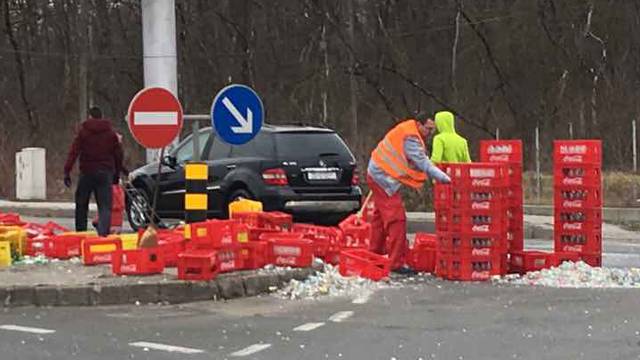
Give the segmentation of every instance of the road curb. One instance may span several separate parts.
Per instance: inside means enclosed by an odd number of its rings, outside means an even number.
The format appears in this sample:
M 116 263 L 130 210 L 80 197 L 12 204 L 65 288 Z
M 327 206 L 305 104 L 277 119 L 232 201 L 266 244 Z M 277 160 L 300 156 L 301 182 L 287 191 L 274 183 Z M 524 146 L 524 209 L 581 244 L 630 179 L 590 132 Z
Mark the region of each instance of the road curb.
M 11 307 L 34 306 L 46 307 L 59 306 L 93 306 L 161 303 L 176 304 L 189 302 L 238 298 L 254 296 L 272 291 L 274 287 L 280 288 L 287 284 L 291 279 L 304 280 L 316 271 L 310 268 L 285 270 L 277 273 L 233 273 L 220 275 L 213 281 L 202 281 L 194 282 L 175 280 L 115 285 L 97 285 L 93 284 L 65 286 L 42 285 L 29 287 L 25 286 L 0 286 L 0 307 Z

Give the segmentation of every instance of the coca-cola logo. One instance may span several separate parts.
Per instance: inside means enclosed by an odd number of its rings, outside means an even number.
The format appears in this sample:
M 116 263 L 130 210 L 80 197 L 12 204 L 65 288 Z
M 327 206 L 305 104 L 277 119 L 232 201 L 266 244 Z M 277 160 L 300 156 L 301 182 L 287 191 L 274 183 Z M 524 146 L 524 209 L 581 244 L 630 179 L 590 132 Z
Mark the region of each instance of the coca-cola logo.
M 472 248 L 472 255 L 477 256 L 488 256 L 492 254 L 490 254 L 490 250 L 489 248 L 485 248 L 479 249 L 474 248 L 473 250 Z
M 95 254 L 93 258 L 94 262 L 110 262 L 112 258 L 111 253 L 107 253 L 109 254 L 96 255 Z
M 489 157 L 489 161 L 492 162 L 509 162 L 510 160 L 510 156 L 505 154 L 503 155 L 490 155 Z
M 475 179 L 473 180 L 472 181 L 472 186 L 483 186 L 487 187 L 491 186 L 491 179 Z
M 235 262 L 234 260 L 230 260 L 230 261 L 221 262 L 220 265 L 220 270 L 223 271 L 230 270 L 234 270 L 235 268 Z
M 516 265 L 517 266 L 522 266 L 523 264 L 523 257 L 519 256 L 512 256 L 511 260 L 512 264 Z
M 484 201 L 486 202 L 476 202 L 472 203 L 472 209 L 477 210 L 490 210 L 491 206 L 491 204 L 492 203 Z
M 513 153 L 513 149 L 512 145 L 508 144 L 504 144 L 502 145 L 490 145 L 487 150 L 488 155 L 489 154 L 511 154 Z
M 474 225 L 471 230 L 474 232 L 489 232 L 490 230 L 489 225 Z
M 564 178 L 561 182 L 565 185 L 582 185 L 583 183 L 583 179 L 581 178 Z
M 583 202 L 580 200 L 565 200 L 564 202 L 563 200 L 562 206 L 566 208 L 582 208 L 583 206 Z
M 544 267 L 546 263 L 546 260 L 544 259 L 535 259 L 534 262 L 534 266 L 537 267 Z
M 568 252 L 581 252 L 583 247 L 581 246 L 583 245 L 566 245 L 563 247 L 563 251 Z
M 122 265 L 121 268 L 121 272 L 136 272 L 137 268 L 137 265 L 135 264 L 130 264 L 126 265 Z
M 567 163 L 582 163 L 583 161 L 583 156 L 579 155 L 567 155 L 569 156 L 565 156 L 562 158 L 562 162 Z
M 582 223 L 564 223 L 563 225 L 563 229 L 566 230 L 581 230 L 582 228 Z
M 275 263 L 278 265 L 295 265 L 296 263 L 296 258 L 292 257 L 282 256 L 280 256 L 275 259 Z
M 286 246 L 274 246 L 273 251 L 275 255 L 280 256 L 300 256 L 301 252 L 301 251 L 300 247 Z
M 490 275 L 489 271 L 473 271 L 471 275 L 472 280 L 485 280 L 489 278 L 490 276 Z
M 471 178 L 492 178 L 496 177 L 495 170 L 496 169 L 490 168 L 471 168 L 469 173 Z
M 74 248 L 69 250 L 68 250 L 67 254 L 69 255 L 67 256 L 79 256 L 80 254 L 80 249 L 78 248 Z

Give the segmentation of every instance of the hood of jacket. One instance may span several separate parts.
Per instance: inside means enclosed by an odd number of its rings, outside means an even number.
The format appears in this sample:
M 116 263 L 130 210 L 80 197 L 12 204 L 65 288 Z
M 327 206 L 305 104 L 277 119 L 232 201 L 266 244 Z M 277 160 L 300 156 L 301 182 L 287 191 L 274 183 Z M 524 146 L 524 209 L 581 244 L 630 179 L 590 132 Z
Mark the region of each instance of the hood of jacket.
M 110 120 L 104 119 L 88 119 L 82 123 L 82 130 L 91 133 L 100 133 L 110 131 L 112 131 L 112 125 Z
M 435 123 L 438 133 L 455 133 L 454 116 L 451 112 L 447 111 L 442 111 L 435 114 Z

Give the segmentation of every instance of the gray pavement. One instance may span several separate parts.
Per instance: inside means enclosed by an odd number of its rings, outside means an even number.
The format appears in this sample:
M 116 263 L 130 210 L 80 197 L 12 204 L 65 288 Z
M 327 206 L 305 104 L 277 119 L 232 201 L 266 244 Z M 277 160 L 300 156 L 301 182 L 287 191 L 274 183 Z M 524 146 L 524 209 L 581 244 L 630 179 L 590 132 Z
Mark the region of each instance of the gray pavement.
M 640 315 L 637 311 L 638 290 L 588 290 L 517 287 L 498 287 L 488 284 L 451 283 L 432 279 L 425 283 L 378 291 L 362 304 L 353 304 L 352 299 L 338 298 L 294 302 L 267 296 L 234 300 L 227 302 L 207 302 L 176 306 L 130 306 L 91 308 L 33 308 L 5 309 L 0 315 L 0 352 L 2 360 L 43 359 L 53 360 L 80 359 L 275 359 L 588 359 L 635 359 L 640 355 Z M 41 335 L 26 331 L 38 331 L 55 331 Z

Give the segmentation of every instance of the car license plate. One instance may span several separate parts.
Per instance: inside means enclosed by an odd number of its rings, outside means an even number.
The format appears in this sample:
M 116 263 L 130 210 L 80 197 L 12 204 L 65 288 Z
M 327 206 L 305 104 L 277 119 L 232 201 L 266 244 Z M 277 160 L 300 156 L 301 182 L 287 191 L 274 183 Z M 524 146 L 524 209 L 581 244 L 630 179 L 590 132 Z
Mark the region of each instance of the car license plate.
M 309 172 L 308 175 L 308 179 L 311 180 L 337 180 L 337 174 L 334 172 Z

